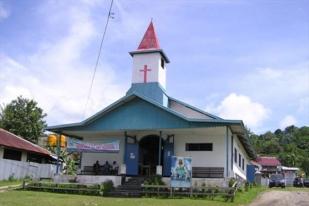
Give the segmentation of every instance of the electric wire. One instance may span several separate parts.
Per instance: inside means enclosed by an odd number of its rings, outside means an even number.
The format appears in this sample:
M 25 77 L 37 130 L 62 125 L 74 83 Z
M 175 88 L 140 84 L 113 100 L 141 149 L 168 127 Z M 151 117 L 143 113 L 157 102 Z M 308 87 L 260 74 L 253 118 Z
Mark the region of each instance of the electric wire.
M 110 6 L 109 7 L 109 11 L 107 16 L 107 20 L 106 21 L 104 31 L 101 40 L 98 54 L 95 65 L 91 81 L 90 87 L 88 93 L 86 102 L 84 110 L 84 115 L 85 117 L 86 113 L 89 102 L 90 99 L 94 81 L 97 70 L 97 68 L 99 64 L 100 57 L 102 52 L 103 43 L 105 38 L 106 33 L 110 18 L 112 18 L 112 14 L 114 14 L 111 12 L 113 4 L 113 0 L 111 0 Z

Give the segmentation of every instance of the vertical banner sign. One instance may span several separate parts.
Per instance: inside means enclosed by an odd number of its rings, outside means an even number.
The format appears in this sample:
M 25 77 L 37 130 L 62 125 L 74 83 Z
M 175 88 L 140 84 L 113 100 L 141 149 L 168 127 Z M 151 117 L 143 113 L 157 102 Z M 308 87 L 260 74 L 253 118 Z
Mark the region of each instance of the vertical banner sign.
M 184 188 L 189 188 L 191 187 L 192 173 L 192 158 L 190 157 L 184 157 L 172 156 L 171 160 L 171 187 Z

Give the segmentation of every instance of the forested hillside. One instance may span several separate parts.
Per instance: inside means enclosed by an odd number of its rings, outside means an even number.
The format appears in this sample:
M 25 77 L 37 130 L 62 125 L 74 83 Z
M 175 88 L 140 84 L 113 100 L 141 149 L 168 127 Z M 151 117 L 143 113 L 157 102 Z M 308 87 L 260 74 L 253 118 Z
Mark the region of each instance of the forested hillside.
M 261 135 L 250 133 L 250 140 L 254 147 L 258 155 L 265 155 L 274 156 L 278 157 L 283 165 L 293 167 L 300 167 L 309 177 L 309 127 L 305 126 L 300 128 L 294 126 L 290 126 L 282 130 L 278 129 L 274 132 L 267 132 Z

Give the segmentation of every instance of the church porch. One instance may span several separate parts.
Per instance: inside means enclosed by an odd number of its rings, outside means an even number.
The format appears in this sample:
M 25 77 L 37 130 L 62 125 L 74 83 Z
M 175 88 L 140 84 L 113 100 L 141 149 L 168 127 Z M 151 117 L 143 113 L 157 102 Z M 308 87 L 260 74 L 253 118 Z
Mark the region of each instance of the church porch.
M 193 177 L 200 178 L 222 178 L 226 177 L 226 156 L 221 153 L 227 153 L 226 148 L 225 137 L 226 127 L 210 127 L 206 128 L 176 129 L 148 130 L 137 130 L 101 132 L 90 132 L 78 131 L 70 132 L 70 135 L 82 137 L 83 141 L 89 143 L 98 144 L 110 141 L 119 141 L 119 152 L 101 153 L 83 152 L 81 156 L 80 174 L 86 166 L 92 168 L 93 164 L 98 160 L 102 166 L 107 160 L 110 164 L 115 160 L 119 166 L 119 173 L 128 176 L 149 176 L 158 174 L 168 178 L 170 174 L 170 157 L 174 155 L 179 156 L 192 157 Z

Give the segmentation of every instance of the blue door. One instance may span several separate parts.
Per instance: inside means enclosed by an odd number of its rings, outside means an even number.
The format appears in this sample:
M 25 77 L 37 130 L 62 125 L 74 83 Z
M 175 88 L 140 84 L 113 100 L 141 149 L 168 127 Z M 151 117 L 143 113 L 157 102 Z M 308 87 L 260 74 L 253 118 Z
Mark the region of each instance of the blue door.
M 168 177 L 170 177 L 171 173 L 171 158 L 174 154 L 174 143 L 165 142 L 164 147 L 163 158 L 164 156 L 163 167 L 163 176 Z
M 253 183 L 255 178 L 255 171 L 256 173 L 255 169 L 255 166 L 253 165 L 247 165 L 247 180 L 249 183 Z
M 137 143 L 127 143 L 126 148 L 125 162 L 126 166 L 126 174 L 129 175 L 138 175 L 138 162 L 139 158 L 138 156 L 139 152 L 139 148 Z

